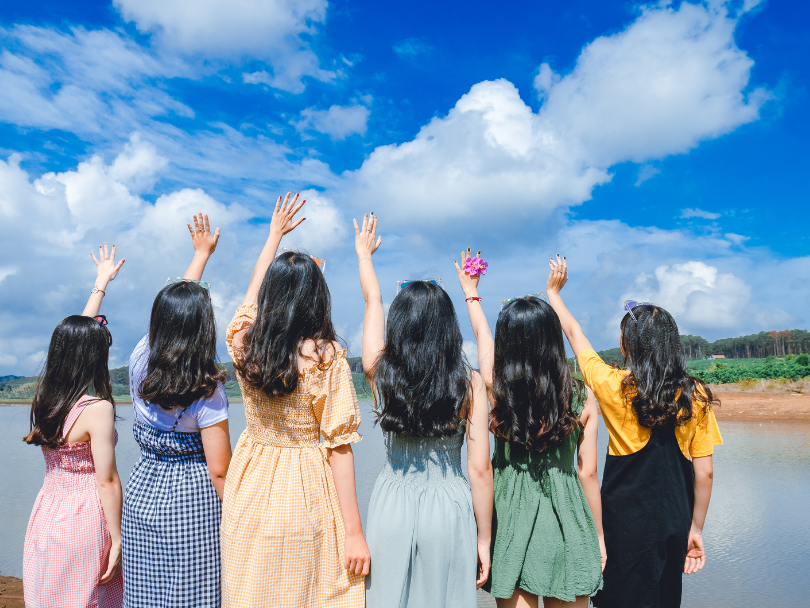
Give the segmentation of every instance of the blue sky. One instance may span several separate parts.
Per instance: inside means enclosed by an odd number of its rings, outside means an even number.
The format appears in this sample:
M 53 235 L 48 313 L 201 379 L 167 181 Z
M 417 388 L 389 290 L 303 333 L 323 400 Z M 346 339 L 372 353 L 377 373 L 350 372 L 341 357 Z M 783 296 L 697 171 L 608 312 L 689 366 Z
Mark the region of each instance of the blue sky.
M 763 330 L 810 327 L 810 238 L 807 233 L 808 186 L 805 180 L 810 124 L 807 112 L 809 45 L 807 4 L 746 1 L 697 3 L 552 2 L 375 2 L 259 0 L 117 0 L 106 2 L 3 3 L 0 14 L 0 374 L 31 374 L 41 362 L 54 324 L 81 309 L 95 272 L 87 254 L 100 241 L 116 242 L 127 263 L 103 304 L 115 337 L 112 365 L 122 365 L 146 327 L 152 298 L 167 276 L 181 275 L 192 253 L 184 224 L 194 211 L 206 211 L 224 234 L 208 270 L 221 333 L 241 299 L 277 194 L 288 190 L 306 192 L 308 219 L 286 244 L 327 258 L 335 324 L 356 355 L 362 312 L 350 220 L 371 209 L 379 215 L 383 241 L 378 267 L 386 302 L 393 298 L 397 279 L 438 276 L 461 305 L 451 260 L 465 246 L 481 249 L 491 265 L 480 290 L 493 325 L 500 299 L 543 289 L 547 255 L 565 252 L 571 264 L 571 280 L 564 294 L 597 348 L 616 346 L 621 303 L 627 296 L 652 300 L 672 310 L 683 332 L 713 339 Z M 458 307 L 463 330 L 471 338 L 463 306 Z

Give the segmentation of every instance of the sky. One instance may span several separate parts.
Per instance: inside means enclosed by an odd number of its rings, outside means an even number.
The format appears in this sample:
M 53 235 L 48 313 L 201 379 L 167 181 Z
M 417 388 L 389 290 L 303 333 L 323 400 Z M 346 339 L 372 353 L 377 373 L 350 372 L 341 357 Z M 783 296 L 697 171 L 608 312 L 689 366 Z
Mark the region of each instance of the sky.
M 44 359 L 52 329 L 63 317 L 81 312 L 96 274 L 89 252 L 108 240 L 127 261 L 102 304 L 114 338 L 110 365 L 121 366 L 147 328 L 151 303 L 168 276 L 182 276 L 193 254 L 186 225 L 194 212 L 205 212 L 223 234 L 203 278 L 211 284 L 223 360 L 225 327 L 244 296 L 277 196 L 290 190 L 306 196 L 305 222 L 281 244 L 325 258 L 336 328 L 353 355 L 359 355 L 363 308 L 351 220 L 373 210 L 383 242 L 375 260 L 386 304 L 394 298 L 397 280 L 438 277 L 454 299 L 470 357 L 476 351 L 452 261 L 464 248 L 480 249 L 490 265 L 479 292 L 493 328 L 502 299 L 543 290 L 549 256 L 559 252 L 569 260 L 570 281 L 561 293 L 596 348 L 615 347 L 624 299 L 650 300 L 672 311 L 682 332 L 711 340 L 766 330 L 810 327 L 810 249 L 807 172 L 810 115 L 806 112 L 810 79 L 810 9 L 806 3 L 750 0 L 646 3 L 577 0 L 528 2 L 285 0 L 43 0 L 0 4 L 0 375 L 35 373 Z

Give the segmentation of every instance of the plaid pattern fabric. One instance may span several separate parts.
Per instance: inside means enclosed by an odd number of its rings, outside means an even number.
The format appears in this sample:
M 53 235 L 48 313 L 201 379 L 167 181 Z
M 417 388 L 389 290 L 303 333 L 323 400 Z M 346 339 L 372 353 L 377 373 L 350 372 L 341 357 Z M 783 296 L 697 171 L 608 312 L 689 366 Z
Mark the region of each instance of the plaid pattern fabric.
M 37 497 L 29 522 L 25 539 L 23 573 L 25 603 L 27 608 L 86 608 L 90 606 L 104 608 L 120 608 L 122 593 L 121 574 L 109 586 L 99 587 L 98 582 L 108 564 L 111 540 L 97 490 L 94 464 L 89 442 L 60 445 L 57 449 L 42 447 L 46 463 L 45 482 Z M 91 398 L 83 396 L 70 411 L 63 426 L 66 436 Z
M 328 362 L 301 373 L 296 391 L 281 398 L 270 399 L 265 393 L 245 384 L 242 377 L 237 374 L 244 398 L 247 428 L 240 438 L 229 467 L 224 496 L 222 528 L 223 603 L 226 608 L 362 608 L 365 604 L 364 578 L 343 569 L 345 531 L 331 469 L 326 458 L 326 449 L 359 441 L 360 411 L 344 351 Z M 240 306 L 226 333 L 226 341 L 230 356 L 237 361 L 241 354 L 233 349 L 233 335 L 255 320 L 256 305 Z
M 220 529 L 221 503 L 209 478 L 200 434 L 160 430 L 136 420 L 132 429 L 141 449 L 141 458 L 132 470 L 124 500 L 122 530 L 124 586 L 124 606 L 131 608 L 212 608 L 221 606 L 220 565 Z

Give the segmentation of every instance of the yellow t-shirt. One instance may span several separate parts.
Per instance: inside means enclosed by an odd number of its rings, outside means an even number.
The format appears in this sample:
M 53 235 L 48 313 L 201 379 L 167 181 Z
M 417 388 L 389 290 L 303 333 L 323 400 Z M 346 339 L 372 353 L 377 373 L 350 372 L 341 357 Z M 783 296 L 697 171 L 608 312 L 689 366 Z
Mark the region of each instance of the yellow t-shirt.
M 614 368 L 604 363 L 593 349 L 587 349 L 579 352 L 578 359 L 584 382 L 590 387 L 599 403 L 603 418 L 609 434 L 609 455 L 627 455 L 637 452 L 645 446 L 650 437 L 650 429 L 640 426 L 634 408 L 623 399 L 621 383 L 628 371 Z M 713 446 L 723 443 L 713 410 L 706 412 L 700 403 L 695 402 L 692 419 L 682 426 L 676 427 L 675 434 L 682 452 L 688 458 L 707 457 L 713 453 Z

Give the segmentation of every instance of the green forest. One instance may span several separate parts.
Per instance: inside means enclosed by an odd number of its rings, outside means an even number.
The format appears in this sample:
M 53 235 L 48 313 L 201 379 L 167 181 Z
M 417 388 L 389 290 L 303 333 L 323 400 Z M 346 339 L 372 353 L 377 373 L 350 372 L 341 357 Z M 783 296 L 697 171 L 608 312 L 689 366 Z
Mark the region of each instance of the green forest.
M 733 338 L 725 338 L 710 342 L 699 336 L 685 335 L 681 336 L 690 373 L 710 384 L 723 384 L 752 379 L 772 379 L 781 378 L 793 380 L 810 377 L 810 332 L 805 330 L 766 331 Z M 0 400 L 8 402 L 28 402 L 33 398 L 39 377 L 0 376 Z M 354 384 L 358 397 L 363 400 L 371 399 L 371 390 L 363 372 L 360 356 L 346 359 L 351 368 Z M 128 367 L 110 369 L 114 397 L 117 401 L 129 402 Z M 228 373 L 225 386 L 228 397 L 237 402 L 242 398 L 231 361 L 220 365 Z M 605 362 L 618 367 L 623 366 L 624 360 L 620 348 L 605 349 L 598 353 Z M 712 355 L 724 355 L 725 359 L 708 359 Z M 575 366 L 577 362 L 572 358 L 570 362 Z

